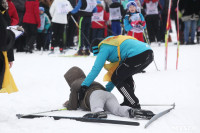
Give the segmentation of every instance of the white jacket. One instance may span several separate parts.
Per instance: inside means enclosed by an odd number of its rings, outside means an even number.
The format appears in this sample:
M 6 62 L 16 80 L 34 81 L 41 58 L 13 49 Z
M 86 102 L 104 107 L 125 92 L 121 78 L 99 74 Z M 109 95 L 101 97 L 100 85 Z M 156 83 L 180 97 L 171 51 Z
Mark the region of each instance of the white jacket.
M 61 24 L 65 24 L 69 23 L 67 21 L 67 14 L 73 9 L 69 1 L 67 0 L 54 0 L 54 1 L 51 6 L 50 9 L 50 13 L 52 18 L 52 22 Z

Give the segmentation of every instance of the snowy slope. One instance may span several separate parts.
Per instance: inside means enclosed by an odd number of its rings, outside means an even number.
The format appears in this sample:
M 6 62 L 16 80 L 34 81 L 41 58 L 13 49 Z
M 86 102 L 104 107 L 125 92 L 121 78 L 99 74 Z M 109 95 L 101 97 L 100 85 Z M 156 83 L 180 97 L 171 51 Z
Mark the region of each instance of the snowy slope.
M 163 43 L 159 48 L 156 44 L 152 44 L 152 48 L 154 51 L 156 64 L 161 71 L 157 71 L 153 63 L 146 69 L 147 73 L 134 75 L 133 77 L 136 83 L 136 95 L 140 98 L 140 103 L 149 104 L 170 104 L 174 102 L 176 103 L 175 109 L 155 122 L 146 129 L 143 128 L 147 121 L 119 117 L 111 115 L 108 116 L 109 119 L 115 119 L 135 121 L 140 122 L 141 126 L 124 126 L 105 124 L 84 123 L 71 120 L 63 120 L 55 121 L 51 118 L 23 119 L 17 119 L 15 115 L 18 113 L 22 113 L 26 114 L 43 111 L 62 108 L 62 104 L 69 98 L 69 88 L 63 76 L 66 71 L 73 66 L 78 66 L 83 69 L 86 74 L 88 74 L 96 57 L 68 57 L 48 56 L 48 53 L 35 52 L 35 54 L 15 53 L 15 61 L 11 71 L 19 90 L 19 92 L 11 94 L 0 94 L 0 133 L 61 133 L 68 132 L 79 133 L 77 132 L 98 133 L 109 132 L 118 133 L 122 132 L 127 133 L 133 132 L 142 133 L 179 133 L 183 132 L 190 133 L 200 133 L 200 117 L 199 113 L 200 105 L 199 103 L 200 99 L 200 68 L 200 63 L 199 59 L 200 55 L 200 45 L 181 45 L 180 48 L 179 69 L 175 70 L 176 58 L 176 45 L 170 44 L 168 49 L 169 53 L 168 60 L 168 70 L 164 71 L 164 58 L 165 48 Z M 61 112 L 49 113 L 50 115 L 73 116 L 82 116 L 87 112 L 79 111 L 59 111 Z M 166 107 L 142 107 L 145 109 L 150 109 L 156 113 L 168 108 Z M 104 69 L 95 80 L 105 85 L 106 83 L 102 81 L 105 70 Z M 115 88 L 113 92 L 121 103 L 123 99 L 120 93 Z M 74 50 L 70 50 L 65 54 L 70 54 L 75 52 Z

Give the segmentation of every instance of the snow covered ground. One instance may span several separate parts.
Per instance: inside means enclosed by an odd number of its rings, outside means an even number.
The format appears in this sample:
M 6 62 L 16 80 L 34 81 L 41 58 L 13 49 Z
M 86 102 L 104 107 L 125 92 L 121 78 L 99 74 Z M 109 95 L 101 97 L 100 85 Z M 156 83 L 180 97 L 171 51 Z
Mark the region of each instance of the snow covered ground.
M 155 61 L 160 71 L 157 71 L 153 62 L 146 70 L 146 73 L 134 75 L 133 77 L 136 83 L 136 94 L 139 98 L 141 104 L 169 104 L 176 103 L 176 108 L 166 115 L 156 121 L 146 129 L 143 128 L 147 121 L 145 120 L 138 120 L 108 115 L 108 119 L 116 119 L 121 120 L 136 121 L 140 122 L 140 126 L 130 126 L 106 124 L 88 123 L 79 122 L 72 120 L 60 120 L 56 121 L 50 118 L 24 119 L 17 119 L 15 115 L 18 113 L 22 113 L 26 114 L 62 108 L 62 104 L 69 98 L 69 88 L 63 76 L 67 70 L 74 66 L 79 66 L 87 74 L 88 74 L 96 57 L 68 57 L 48 56 L 48 52 L 36 52 L 33 54 L 15 53 L 15 61 L 11 71 L 19 90 L 19 92 L 11 94 L 0 94 L 0 133 L 67 133 L 104 133 L 102 132 L 125 133 L 162 133 L 200 133 L 200 116 L 199 112 L 200 106 L 200 81 L 200 63 L 199 59 L 200 55 L 200 45 L 180 45 L 180 54 L 178 71 L 175 69 L 176 65 L 176 45 L 169 44 L 168 55 L 168 68 L 166 72 L 164 69 L 165 48 L 163 43 L 160 47 L 156 44 L 152 44 L 155 56 Z M 47 113 L 50 115 L 71 116 L 82 116 L 88 112 L 78 111 L 60 111 L 58 112 Z M 145 109 L 149 109 L 156 113 L 170 107 L 142 107 Z M 102 81 L 105 70 L 104 69 L 96 79 L 96 80 L 104 85 L 107 83 Z M 116 88 L 112 91 L 120 102 L 124 100 Z M 71 50 L 65 54 L 71 54 L 77 51 Z

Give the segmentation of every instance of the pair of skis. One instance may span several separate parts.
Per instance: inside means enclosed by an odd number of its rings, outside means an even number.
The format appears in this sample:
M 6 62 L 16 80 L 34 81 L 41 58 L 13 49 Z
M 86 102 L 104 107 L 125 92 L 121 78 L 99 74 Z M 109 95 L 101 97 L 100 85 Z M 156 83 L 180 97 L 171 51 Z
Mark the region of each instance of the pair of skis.
M 99 123 L 118 124 L 123 125 L 138 126 L 141 124 L 138 122 L 128 121 L 114 120 L 99 118 L 92 118 L 76 117 L 59 116 L 42 115 L 40 115 L 38 114 L 52 112 L 57 111 L 68 110 L 66 109 L 57 109 L 59 110 L 54 110 L 42 112 L 30 114 L 25 115 L 23 114 L 16 114 L 16 115 L 18 119 L 22 118 L 26 118 L 30 119 L 34 118 L 49 117 L 55 119 L 53 120 L 67 119 L 74 120 L 82 122 L 86 122 Z M 159 113 L 155 115 L 146 123 L 145 128 L 146 128 L 152 123 L 156 120 L 169 112 L 173 109 L 175 108 L 175 104 L 172 104 L 168 106 L 172 106 L 172 107 Z
M 15 115 L 20 119 L 21 118 L 30 118 L 28 119 L 34 118 L 49 117 L 55 119 L 53 120 L 67 119 L 74 120 L 82 122 L 86 122 L 99 123 L 104 123 L 115 124 L 126 125 L 139 126 L 139 123 L 137 122 L 128 121 L 112 120 L 100 118 L 91 118 L 77 117 L 73 117 L 61 116 L 57 116 L 41 115 L 26 115 L 19 114 Z

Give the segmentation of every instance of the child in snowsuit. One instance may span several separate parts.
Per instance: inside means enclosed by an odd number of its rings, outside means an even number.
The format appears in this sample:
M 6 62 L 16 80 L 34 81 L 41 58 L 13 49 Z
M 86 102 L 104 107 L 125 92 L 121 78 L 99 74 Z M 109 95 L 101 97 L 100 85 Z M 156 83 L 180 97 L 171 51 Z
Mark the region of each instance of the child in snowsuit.
M 108 14 L 109 15 L 106 11 L 105 11 L 103 6 L 100 1 L 97 1 L 98 5 L 97 3 L 97 12 L 95 13 L 93 13 L 92 20 L 92 37 L 93 39 L 98 38 L 103 38 L 104 36 L 104 29 L 106 26 L 106 22 L 109 18 Z
M 67 23 L 68 23 L 67 18 L 67 14 L 73 9 L 69 1 L 67 0 L 54 0 L 54 1 L 51 6 L 50 8 L 50 12 L 52 19 L 52 34 L 53 32 L 52 36 L 51 49 L 52 53 L 54 51 L 54 47 L 59 46 L 59 49 L 61 53 L 63 53 L 63 49 L 64 45 L 63 42 L 63 37 L 64 29 L 66 28 L 64 28 Z
M 82 90 L 81 88 L 83 94 L 98 75 L 103 67 L 107 70 L 108 70 L 107 74 L 104 77 L 104 81 L 109 81 L 107 85 L 106 86 L 106 90 L 111 91 L 116 85 L 116 87 L 124 97 L 124 103 L 121 105 L 127 105 L 134 108 L 140 108 L 139 99 L 135 96 L 134 91 L 134 81 L 132 77 L 132 75 L 142 71 L 144 69 L 153 61 L 153 52 L 148 44 L 137 40 L 130 36 L 126 36 L 120 35 L 118 36 L 110 36 L 103 40 L 101 39 L 95 39 L 92 43 L 91 51 L 92 51 L 94 55 L 97 55 L 94 65 L 91 70 L 90 72 L 81 85 Z M 109 64 L 105 64 L 107 60 L 111 63 Z M 81 98 L 82 96 L 81 92 L 79 93 Z
M 36 46 L 37 50 L 41 50 L 41 46 L 43 49 L 44 51 L 44 48 L 46 37 L 47 32 L 50 26 L 50 22 L 49 18 L 46 13 L 43 12 L 45 11 L 44 7 L 39 7 L 40 13 L 41 26 L 39 27 L 37 31 L 38 31 L 36 42 Z
M 124 20 L 124 27 L 127 32 L 128 30 L 128 35 L 134 37 L 140 41 L 144 42 L 143 35 L 143 29 L 145 29 L 146 25 L 146 23 L 142 14 L 137 12 L 137 6 L 135 2 L 134 1 L 130 1 L 127 5 L 128 13 L 125 17 Z
M 112 93 L 105 91 L 105 89 L 101 84 L 97 82 L 93 82 L 89 87 L 85 94 L 83 99 L 79 101 L 78 95 L 81 84 L 84 80 L 86 76 L 85 76 L 84 72 L 79 68 L 77 67 L 73 67 L 67 71 L 64 76 L 67 82 L 70 87 L 70 93 L 69 100 L 68 100 L 64 103 L 64 107 L 65 107 L 69 110 L 77 110 L 79 107 L 84 110 L 91 111 L 93 112 L 88 114 L 87 114 L 83 117 L 96 118 L 107 118 L 107 114 L 103 111 L 108 111 L 115 115 L 123 117 L 137 118 L 141 118 L 150 119 L 153 115 L 154 114 L 150 111 L 141 110 L 130 108 L 132 107 L 124 106 L 120 106 L 116 98 Z

